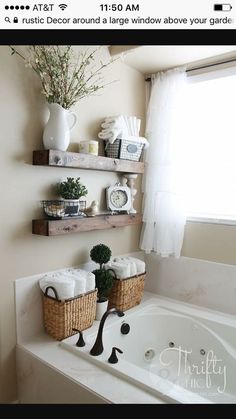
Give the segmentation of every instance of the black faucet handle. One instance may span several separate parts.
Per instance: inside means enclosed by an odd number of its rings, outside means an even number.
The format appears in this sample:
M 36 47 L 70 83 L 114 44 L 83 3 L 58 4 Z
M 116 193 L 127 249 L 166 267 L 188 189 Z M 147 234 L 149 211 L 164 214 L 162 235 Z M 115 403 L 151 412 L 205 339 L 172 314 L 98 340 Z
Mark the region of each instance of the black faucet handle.
M 114 364 L 118 362 L 118 357 L 117 359 L 116 351 L 120 353 L 121 355 L 123 352 L 123 351 L 116 347 L 113 347 L 112 350 L 112 352 L 108 360 L 108 362 Z
M 85 342 L 83 338 L 83 334 L 82 331 L 75 328 L 72 328 L 72 330 L 79 333 L 79 338 L 76 344 L 77 347 L 81 347 L 85 346 Z
M 126 314 L 124 312 L 120 310 L 115 307 L 111 307 L 113 308 L 108 309 L 106 313 L 108 314 L 112 313 L 116 314 L 120 317 L 122 317 Z

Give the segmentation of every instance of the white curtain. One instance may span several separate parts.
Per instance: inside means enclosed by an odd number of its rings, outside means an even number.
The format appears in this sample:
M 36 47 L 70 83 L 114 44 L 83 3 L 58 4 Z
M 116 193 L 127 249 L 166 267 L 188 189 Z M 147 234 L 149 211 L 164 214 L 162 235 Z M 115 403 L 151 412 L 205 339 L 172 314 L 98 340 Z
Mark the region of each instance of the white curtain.
M 146 162 L 145 175 L 143 183 L 144 191 L 144 200 L 143 223 L 140 246 L 147 253 L 153 251 L 164 257 L 172 255 L 176 257 L 180 256 L 183 240 L 186 219 L 184 207 L 183 191 L 185 174 L 182 162 L 181 134 L 180 129 L 184 130 L 184 97 L 186 82 L 186 73 L 185 68 L 178 68 L 158 73 L 152 76 L 152 80 L 151 92 L 147 113 L 146 137 L 148 138 L 150 145 L 146 154 Z

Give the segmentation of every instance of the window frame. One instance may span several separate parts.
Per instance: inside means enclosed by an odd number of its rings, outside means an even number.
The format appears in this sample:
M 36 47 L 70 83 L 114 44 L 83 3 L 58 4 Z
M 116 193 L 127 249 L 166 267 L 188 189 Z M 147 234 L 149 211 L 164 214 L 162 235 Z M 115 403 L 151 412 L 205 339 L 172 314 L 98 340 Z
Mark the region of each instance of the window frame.
M 187 73 L 189 83 L 196 83 L 209 80 L 226 77 L 234 75 L 236 76 L 236 59 L 233 59 L 228 62 L 226 62 L 211 64 L 201 67 L 194 69 L 189 69 Z M 189 214 L 186 218 L 186 222 L 197 223 L 215 224 L 222 225 L 230 225 L 228 226 L 236 225 L 236 213 L 235 218 L 217 217 L 214 214 L 212 217 L 204 215 L 193 215 Z

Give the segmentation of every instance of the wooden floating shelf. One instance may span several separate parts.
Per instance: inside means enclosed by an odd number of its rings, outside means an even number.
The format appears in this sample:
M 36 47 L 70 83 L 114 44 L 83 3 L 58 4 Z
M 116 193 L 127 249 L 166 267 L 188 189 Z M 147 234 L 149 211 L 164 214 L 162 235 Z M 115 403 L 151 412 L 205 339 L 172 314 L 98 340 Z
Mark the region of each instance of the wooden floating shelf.
M 109 171 L 127 173 L 133 173 L 140 174 L 144 173 L 144 162 L 137 162 L 128 160 L 116 159 L 100 156 L 95 156 L 88 154 L 77 153 L 71 152 L 66 152 L 54 150 L 40 150 L 38 151 L 33 151 L 33 165 L 38 165 L 60 167 L 64 167 L 71 168 L 96 170 L 103 171 Z
M 99 215 L 94 217 L 78 218 L 64 219 L 58 220 L 40 219 L 32 221 L 32 233 L 34 234 L 46 236 L 52 236 L 82 232 L 89 231 L 115 228 L 139 224 L 142 222 L 142 214 L 120 214 L 118 215 Z

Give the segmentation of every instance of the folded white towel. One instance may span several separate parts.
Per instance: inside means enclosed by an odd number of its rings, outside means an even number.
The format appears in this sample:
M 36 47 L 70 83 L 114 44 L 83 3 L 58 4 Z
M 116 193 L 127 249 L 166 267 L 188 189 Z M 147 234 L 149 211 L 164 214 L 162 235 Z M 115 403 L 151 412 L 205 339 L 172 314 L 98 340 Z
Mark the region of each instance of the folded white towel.
M 56 289 L 58 296 L 59 300 L 63 300 L 74 297 L 75 283 L 74 279 L 71 277 L 67 275 L 62 273 L 57 273 L 59 274 L 51 274 L 46 275 L 42 278 L 39 281 L 39 285 L 43 292 L 45 292 L 46 288 L 50 286 Z M 48 289 L 48 295 L 55 298 L 55 296 L 54 292 L 50 289 L 49 291 Z
M 95 288 L 95 275 L 91 272 L 84 270 L 75 268 L 72 268 L 68 269 L 68 272 L 78 276 L 79 278 L 83 277 L 85 280 L 85 291 L 83 292 L 88 292 L 94 290 Z
M 130 277 L 130 264 L 125 262 L 112 262 L 112 261 L 105 265 L 106 270 L 107 269 L 113 269 L 116 275 L 117 279 L 124 279 L 128 277 Z
M 138 137 L 139 135 L 141 123 L 141 119 L 138 118 L 134 116 L 123 116 L 124 123 L 126 127 L 128 136 L 134 136 Z
M 141 124 L 141 119 L 137 119 L 136 123 L 137 125 L 137 129 L 136 136 L 139 136 Z
M 136 134 L 137 129 L 136 128 L 136 117 L 130 117 L 130 121 L 131 135 L 135 136 Z

